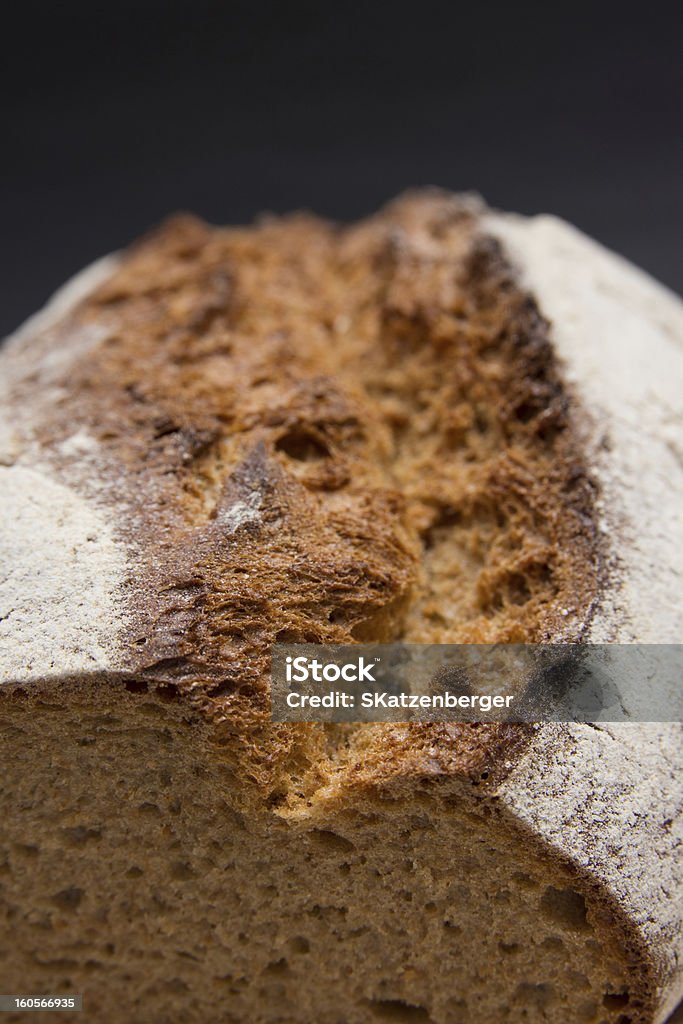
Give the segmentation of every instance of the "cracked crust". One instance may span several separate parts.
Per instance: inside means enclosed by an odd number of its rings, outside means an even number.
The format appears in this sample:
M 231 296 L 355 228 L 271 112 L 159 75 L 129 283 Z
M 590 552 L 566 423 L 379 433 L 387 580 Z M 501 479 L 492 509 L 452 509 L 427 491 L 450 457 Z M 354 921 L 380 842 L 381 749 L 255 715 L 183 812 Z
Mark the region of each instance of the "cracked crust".
M 576 442 L 570 407 L 548 339 L 548 327 L 532 298 L 517 285 L 497 242 L 479 232 L 477 203 L 434 192 L 403 197 L 368 222 L 342 229 L 307 216 L 266 221 L 256 228 L 216 230 L 188 217 L 174 219 L 130 250 L 111 275 L 54 330 L 47 360 L 35 343 L 17 350 L 11 400 L 19 410 L 19 447 L 38 446 L 41 461 L 109 512 L 137 575 L 123 584 L 129 627 L 123 639 L 123 667 L 145 679 L 172 689 L 212 719 L 222 734 L 238 735 L 245 774 L 259 780 L 267 800 L 281 793 L 292 770 L 290 748 L 301 748 L 302 729 L 270 725 L 268 691 L 269 646 L 278 639 L 319 643 L 399 639 L 418 642 L 486 642 L 579 637 L 591 618 L 600 579 L 600 549 L 593 523 L 594 487 Z M 450 771 L 501 771 L 529 734 L 525 728 L 428 730 L 430 748 Z M 423 745 L 418 727 L 405 747 L 386 726 L 362 741 L 376 772 L 406 769 Z M 308 727 L 312 771 L 334 731 Z M 40 402 L 61 387 L 69 401 Z

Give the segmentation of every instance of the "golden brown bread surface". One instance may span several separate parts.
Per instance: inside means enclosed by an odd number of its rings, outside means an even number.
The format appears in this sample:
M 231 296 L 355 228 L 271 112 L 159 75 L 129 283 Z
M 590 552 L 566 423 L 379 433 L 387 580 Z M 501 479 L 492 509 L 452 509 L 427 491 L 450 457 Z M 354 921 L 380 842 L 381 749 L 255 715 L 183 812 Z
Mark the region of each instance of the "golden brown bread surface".
M 400 741 L 389 726 L 354 729 L 272 726 L 269 721 L 268 674 L 270 647 L 279 640 L 323 643 L 399 639 L 416 642 L 481 642 L 576 638 L 589 621 L 599 582 L 599 553 L 592 508 L 594 496 L 544 322 L 533 300 L 516 284 L 496 242 L 477 234 L 475 204 L 436 192 L 402 197 L 370 220 L 344 229 L 302 214 L 244 229 L 212 229 L 191 218 L 176 218 L 128 251 L 118 271 L 72 314 L 62 329 L 67 333 L 95 326 L 107 336 L 68 372 L 69 403 L 46 409 L 36 435 L 63 474 L 78 472 L 59 445 L 79 430 L 96 440 L 98 499 L 114 504 L 143 577 L 134 581 L 129 670 L 201 706 L 269 801 L 295 799 L 332 771 L 384 773 L 419 765 L 423 747 L 449 771 L 489 772 L 524 741 L 525 729 L 493 726 L 415 727 Z

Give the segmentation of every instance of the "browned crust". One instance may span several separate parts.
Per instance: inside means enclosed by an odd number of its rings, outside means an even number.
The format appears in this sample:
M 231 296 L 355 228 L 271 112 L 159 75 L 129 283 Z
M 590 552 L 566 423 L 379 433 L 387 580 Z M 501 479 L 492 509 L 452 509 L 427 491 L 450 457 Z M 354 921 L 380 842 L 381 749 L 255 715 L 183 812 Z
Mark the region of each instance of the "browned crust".
M 79 463 L 60 454 L 59 443 L 81 429 L 99 441 L 98 498 L 115 506 L 119 533 L 134 555 L 128 598 L 134 626 L 129 637 L 130 676 L 187 700 L 214 724 L 216 740 L 269 802 L 298 801 L 333 773 L 373 783 L 392 774 L 445 773 L 494 778 L 506 770 L 532 733 L 527 727 L 461 725 L 357 728 L 271 725 L 268 682 L 270 647 L 277 639 L 319 643 L 402 638 L 411 642 L 522 641 L 579 637 L 591 616 L 599 585 L 600 553 L 594 522 L 594 489 L 574 430 L 572 409 L 538 307 L 517 283 L 496 242 L 477 233 L 477 206 L 438 192 L 405 195 L 372 219 L 344 229 L 301 215 L 244 229 L 214 230 L 191 218 L 175 218 L 131 249 L 117 272 L 62 325 L 63 336 L 95 323 L 107 334 L 87 359 L 68 369 L 69 404 L 44 411 L 36 432 L 45 452 L 63 475 L 88 492 L 92 486 Z M 30 397 L 30 384 L 17 386 L 16 401 Z

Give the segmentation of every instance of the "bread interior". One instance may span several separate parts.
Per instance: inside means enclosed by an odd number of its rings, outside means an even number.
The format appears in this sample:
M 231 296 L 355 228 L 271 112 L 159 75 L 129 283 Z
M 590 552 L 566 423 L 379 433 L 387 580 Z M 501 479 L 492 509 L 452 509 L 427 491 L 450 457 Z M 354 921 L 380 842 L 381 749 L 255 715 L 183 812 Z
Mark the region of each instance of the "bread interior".
M 265 809 L 236 777 L 222 747 L 214 744 L 200 720 L 162 691 L 132 692 L 121 680 L 108 679 L 30 691 L 6 687 L 0 697 L 3 772 L 0 793 L 0 964 L 5 992 L 83 993 L 86 1020 L 102 1022 L 265 1022 L 488 1024 L 492 1021 L 622 1022 L 639 1020 L 643 1002 L 628 992 L 636 969 L 612 915 L 587 887 L 501 814 L 494 800 L 452 780 L 381 786 L 354 785 L 351 777 L 330 771 L 317 792 L 293 810 Z

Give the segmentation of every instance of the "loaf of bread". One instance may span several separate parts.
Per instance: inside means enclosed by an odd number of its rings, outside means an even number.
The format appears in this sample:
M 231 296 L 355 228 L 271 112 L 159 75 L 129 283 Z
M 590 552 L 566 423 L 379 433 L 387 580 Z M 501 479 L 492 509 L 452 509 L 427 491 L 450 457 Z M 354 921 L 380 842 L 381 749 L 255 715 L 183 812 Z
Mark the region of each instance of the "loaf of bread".
M 249 229 L 213 229 L 190 217 L 174 218 L 130 249 L 89 268 L 5 345 L 1 358 L 0 744 L 0 991 L 83 995 L 82 1022 L 166 1024 L 371 1024 L 384 1021 L 438 1024 L 647 1024 L 664 1021 L 681 994 L 683 945 L 683 754 L 680 724 L 272 724 L 269 699 L 270 649 L 279 641 L 326 644 L 400 639 L 414 643 L 575 641 L 677 643 L 683 628 L 683 310 L 675 296 L 554 217 L 522 218 L 489 212 L 477 199 L 427 191 L 403 196 L 367 221 L 343 228 L 306 215 L 264 219 Z

